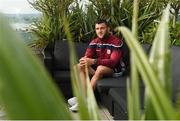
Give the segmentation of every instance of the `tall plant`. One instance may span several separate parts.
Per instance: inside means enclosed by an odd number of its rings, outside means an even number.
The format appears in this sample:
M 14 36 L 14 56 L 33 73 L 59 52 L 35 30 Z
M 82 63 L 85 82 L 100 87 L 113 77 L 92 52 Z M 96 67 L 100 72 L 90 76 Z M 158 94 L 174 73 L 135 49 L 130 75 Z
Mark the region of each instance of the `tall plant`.
M 178 17 L 180 9 L 180 4 L 179 0 L 163 0 L 159 1 L 154 1 L 154 2 L 158 3 L 154 5 L 157 5 L 157 7 L 156 7 L 152 6 L 152 10 L 153 9 L 158 7 L 158 8 L 164 8 L 166 7 L 168 3 L 170 3 L 170 7 L 171 7 L 170 11 L 171 15 L 171 19 L 172 21 L 170 23 L 170 28 L 171 26 L 170 33 L 171 37 L 169 41 L 170 41 L 172 45 L 179 45 L 180 42 L 178 38 L 178 31 L 177 33 L 178 25 Z M 148 40 L 149 42 L 147 43 L 152 43 L 154 35 L 155 35 L 155 30 L 152 28 L 155 28 L 159 20 L 158 18 L 157 21 L 152 24 L 145 29 L 143 35 L 144 40 Z M 160 7 L 158 6 L 161 6 L 162 7 Z
M 176 23 L 178 18 L 178 16 L 180 12 L 180 4 L 179 0 L 162 0 L 164 4 L 165 7 L 169 2 L 171 7 L 170 12 L 173 16 L 173 20 L 172 25 L 174 29 L 176 27 Z
M 5 18 L 0 14 L 0 23 L 1 27 L 0 32 L 0 53 L 1 57 L 0 64 L 1 65 L 0 72 L 0 104 L 4 107 L 7 119 L 14 119 L 18 120 L 23 119 L 50 119 L 72 119 L 72 118 L 66 106 L 62 95 L 54 84 L 53 81 L 45 70 L 41 63 L 33 54 L 20 38 L 16 34 L 12 29 Z
M 73 37 L 73 41 L 82 41 L 87 42 L 91 40 L 93 36 L 94 29 L 94 25 L 96 20 L 96 17 L 94 13 L 91 13 L 94 11 L 89 10 L 92 8 L 89 6 L 87 7 L 87 11 L 85 11 L 84 5 L 80 4 L 79 1 L 75 1 L 73 6 L 72 6 L 70 10 L 70 14 L 68 20 L 70 24 L 70 26 L 69 27 Z M 67 16 L 66 17 L 67 19 Z
M 37 43 L 42 43 L 46 44 L 52 41 L 59 40 L 63 39 L 65 36 L 64 30 L 63 29 L 63 25 L 62 16 L 66 15 L 67 17 L 69 14 L 69 8 L 71 4 L 72 4 L 74 0 L 65 0 L 67 1 L 61 0 L 47 0 L 49 1 L 43 0 L 28 0 L 29 2 L 34 8 L 42 13 L 42 17 L 41 20 L 34 23 L 35 28 L 32 28 L 32 30 L 34 33 L 38 38 Z
M 72 69 L 71 74 L 72 79 L 71 81 L 73 85 L 72 84 L 74 94 L 77 98 L 78 96 L 78 105 L 80 109 L 79 112 L 80 118 L 83 120 L 99 120 L 100 118 L 98 111 L 98 108 L 91 85 L 90 86 L 90 81 L 88 72 L 88 68 L 86 64 L 85 70 L 86 76 L 86 80 L 82 80 L 84 78 L 80 77 L 79 71 L 80 73 L 78 66 L 74 66 L 78 64 L 75 51 L 74 46 L 72 42 L 73 40 L 71 32 L 70 34 L 70 29 L 69 24 L 65 16 L 64 15 L 64 19 L 65 31 L 68 38 L 68 41 L 70 49 L 70 53 L 71 71 Z M 84 89 L 83 81 L 85 81 L 85 82 L 87 86 L 85 90 Z
M 54 84 L 52 79 L 46 71 L 41 62 L 35 57 L 31 51 L 16 34 L 12 29 L 5 18 L 0 15 L 0 23 L 1 27 L 0 32 L 0 53 L 1 57 L 0 62 L 1 67 L 0 70 L 0 104 L 5 108 L 6 119 L 21 120 L 25 119 L 28 120 L 35 120 L 33 119 L 40 120 L 70 120 L 74 118 L 71 114 L 72 114 L 68 109 L 63 97 L 61 93 Z M 73 68 L 76 63 L 77 65 L 77 61 L 74 51 L 74 47 L 70 41 L 69 42 L 70 44 L 72 76 L 74 88 L 74 92 L 77 96 L 79 100 L 80 113 L 76 114 L 79 116 L 75 119 L 83 119 L 83 120 L 87 119 L 96 120 L 100 119 L 97 106 L 89 80 L 89 78 L 86 79 L 87 85 L 87 91 L 86 95 L 82 95 L 83 91 L 82 90 L 82 86 L 79 81 L 80 77 L 77 68 Z M 66 33 L 68 40 L 73 40 L 69 28 L 69 24 L 64 16 L 63 22 Z
M 87 4 L 85 6 L 80 3 L 84 1 L 82 0 L 65 0 L 67 1 L 59 0 L 51 0 L 48 2 L 44 0 L 28 0 L 34 8 L 41 12 L 43 16 L 42 21 L 38 22 L 34 25 L 38 26 L 35 28 L 37 29 L 33 29 L 34 33 L 38 35 L 40 39 L 38 40 L 44 40 L 42 41 L 48 42 L 52 40 L 61 40 L 65 38 L 66 38 L 65 33 L 62 22 L 62 16 L 65 15 L 70 23 L 70 30 L 73 35 L 74 41 L 87 41 L 93 37 L 94 24 L 97 18 L 104 18 L 108 20 L 111 24 L 112 28 L 115 28 L 116 26 L 123 25 L 129 27 L 127 28 L 131 28 L 132 22 L 131 23 L 132 17 L 133 0 L 87 0 Z M 139 12 L 141 17 L 140 17 L 138 21 L 139 25 L 139 33 L 140 41 L 145 42 L 147 41 L 145 37 L 147 32 L 152 33 L 151 28 L 149 32 L 148 29 L 149 31 L 149 27 L 154 21 L 154 19 L 159 19 L 157 18 L 161 15 L 161 11 L 164 6 L 162 5 L 162 1 L 150 0 L 143 0 L 145 1 L 140 1 L 140 8 Z
M 132 20 L 133 6 L 133 0 L 93 0 L 89 0 L 92 5 L 94 6 L 94 10 L 98 17 L 108 19 L 111 24 L 112 28 L 114 28 L 120 25 L 123 26 L 127 26 L 125 27 L 131 28 L 132 24 Z M 139 16 L 138 21 L 139 27 L 137 28 L 139 33 L 139 41 L 144 42 L 148 41 L 144 38 L 143 38 L 145 34 L 149 28 L 150 25 L 154 23 L 154 20 L 159 18 L 162 12 L 161 12 L 164 6 L 160 3 L 162 3 L 162 1 L 150 0 L 143 0 L 139 1 Z M 152 32 L 151 30 L 150 33 Z
M 140 45 L 138 41 L 136 36 L 134 36 L 132 32 L 125 27 L 120 27 L 118 28 L 122 33 L 132 53 L 135 65 L 137 66 L 137 69 L 140 74 L 141 75 L 144 82 L 146 88 L 145 101 L 145 110 L 143 114 L 141 113 L 143 112 L 135 113 L 130 111 L 130 109 L 134 107 L 129 107 L 129 118 L 132 119 L 137 119 L 137 118 L 141 119 L 143 118 L 145 114 L 145 119 L 178 119 L 177 113 L 171 101 L 171 87 L 170 64 L 170 57 L 168 37 L 168 29 L 169 15 L 169 11 L 170 7 L 168 6 L 165 11 L 155 37 L 152 48 L 150 53 L 149 62 L 147 56 Z M 136 103 L 131 101 L 132 100 L 134 100 L 133 95 L 129 87 L 128 96 L 130 100 L 128 100 L 129 106 L 137 105 Z M 132 85 L 132 89 L 138 90 L 138 86 L 136 86 L 138 82 L 135 82 L 136 78 L 139 75 L 137 74 L 131 78 L 132 83 L 134 82 L 134 83 L 134 85 Z M 136 106 L 136 111 L 140 111 L 138 106 L 137 108 Z M 141 114 L 141 117 L 138 116 L 138 114 Z

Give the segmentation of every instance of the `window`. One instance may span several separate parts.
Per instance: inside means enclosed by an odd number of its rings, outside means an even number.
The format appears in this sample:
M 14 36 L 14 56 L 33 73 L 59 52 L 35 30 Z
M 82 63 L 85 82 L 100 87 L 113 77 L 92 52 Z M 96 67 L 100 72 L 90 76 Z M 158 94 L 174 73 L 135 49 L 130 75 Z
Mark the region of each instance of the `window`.
M 35 21 L 40 18 L 41 15 L 40 12 L 39 12 L 32 8 L 32 7 L 28 2 L 27 0 L 0 0 L 0 12 L 4 13 L 5 15 L 8 19 L 9 20 L 12 27 L 25 41 L 28 44 L 32 43 L 35 38 L 30 30 L 30 25 Z

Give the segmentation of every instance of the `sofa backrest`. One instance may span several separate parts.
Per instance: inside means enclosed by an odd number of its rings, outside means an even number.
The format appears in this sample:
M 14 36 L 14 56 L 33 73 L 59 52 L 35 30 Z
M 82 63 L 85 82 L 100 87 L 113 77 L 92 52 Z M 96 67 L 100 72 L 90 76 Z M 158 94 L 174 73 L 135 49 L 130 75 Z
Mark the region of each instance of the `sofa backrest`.
M 180 66 L 179 68 L 180 62 L 180 46 L 171 46 L 171 48 L 172 56 L 171 54 L 172 60 L 172 67 L 171 65 L 172 71 L 172 78 L 173 84 L 172 86 L 173 90 L 172 88 L 173 92 L 173 99 L 175 102 L 178 93 L 180 93 Z
M 53 62 L 54 60 L 53 66 L 55 70 L 69 70 L 70 68 L 70 62 L 69 64 L 70 60 L 69 62 L 70 58 L 69 51 L 69 46 L 67 41 L 55 41 L 54 46 L 54 51 L 53 56 L 54 54 L 53 60 L 54 58 Z M 84 56 L 86 49 L 87 48 L 89 43 L 75 42 L 74 42 L 76 54 L 77 54 L 77 59 L 79 59 L 83 56 Z M 143 45 L 143 49 L 144 47 L 145 51 L 149 51 L 149 47 L 151 46 L 144 44 Z M 127 47 L 126 49 L 128 49 Z
M 54 69 L 59 70 L 69 70 L 70 68 L 70 61 L 69 46 L 67 41 L 56 41 L 54 47 L 54 64 L 53 62 L 54 66 Z M 77 54 L 77 59 L 82 58 L 80 57 L 84 56 L 84 54 L 88 45 L 88 43 L 74 42 L 76 54 Z
M 123 75 L 129 75 L 130 69 L 130 51 L 128 46 L 124 40 L 123 43 L 122 49 L 123 53 L 123 62 L 125 63 L 126 69 L 126 70 Z M 145 53 L 149 54 L 149 53 L 151 46 L 150 44 L 141 44 L 145 52 Z
M 123 42 L 122 51 L 123 53 L 122 60 L 125 65 L 125 72 L 124 70 L 123 75 L 125 75 L 129 74 L 130 68 L 130 51 L 128 46 L 124 40 Z

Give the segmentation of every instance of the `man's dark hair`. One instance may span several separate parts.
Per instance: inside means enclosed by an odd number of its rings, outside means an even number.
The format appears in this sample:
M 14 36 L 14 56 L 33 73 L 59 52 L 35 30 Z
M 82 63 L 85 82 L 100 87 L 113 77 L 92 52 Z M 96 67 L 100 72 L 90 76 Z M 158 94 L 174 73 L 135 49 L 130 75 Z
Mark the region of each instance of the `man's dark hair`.
M 104 19 L 99 19 L 96 21 L 96 25 L 97 24 L 105 23 L 108 27 L 109 26 L 108 22 Z

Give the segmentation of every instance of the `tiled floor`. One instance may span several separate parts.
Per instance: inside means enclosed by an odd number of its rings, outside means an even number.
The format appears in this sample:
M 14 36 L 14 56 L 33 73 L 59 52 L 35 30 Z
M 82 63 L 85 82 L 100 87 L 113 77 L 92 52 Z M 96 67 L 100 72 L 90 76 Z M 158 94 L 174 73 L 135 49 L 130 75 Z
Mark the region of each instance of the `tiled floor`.
M 112 121 L 113 119 L 113 117 L 112 117 L 107 109 L 108 108 L 106 108 L 100 104 L 99 105 L 99 111 L 101 118 L 101 120 L 111 120 Z M 79 119 L 78 114 L 78 112 L 72 112 L 72 114 L 75 120 L 76 118 L 78 120 Z
M 101 119 L 104 120 L 113 120 L 113 118 L 107 109 L 108 108 L 106 108 L 100 104 L 99 105 L 100 110 L 98 111 L 100 111 Z

